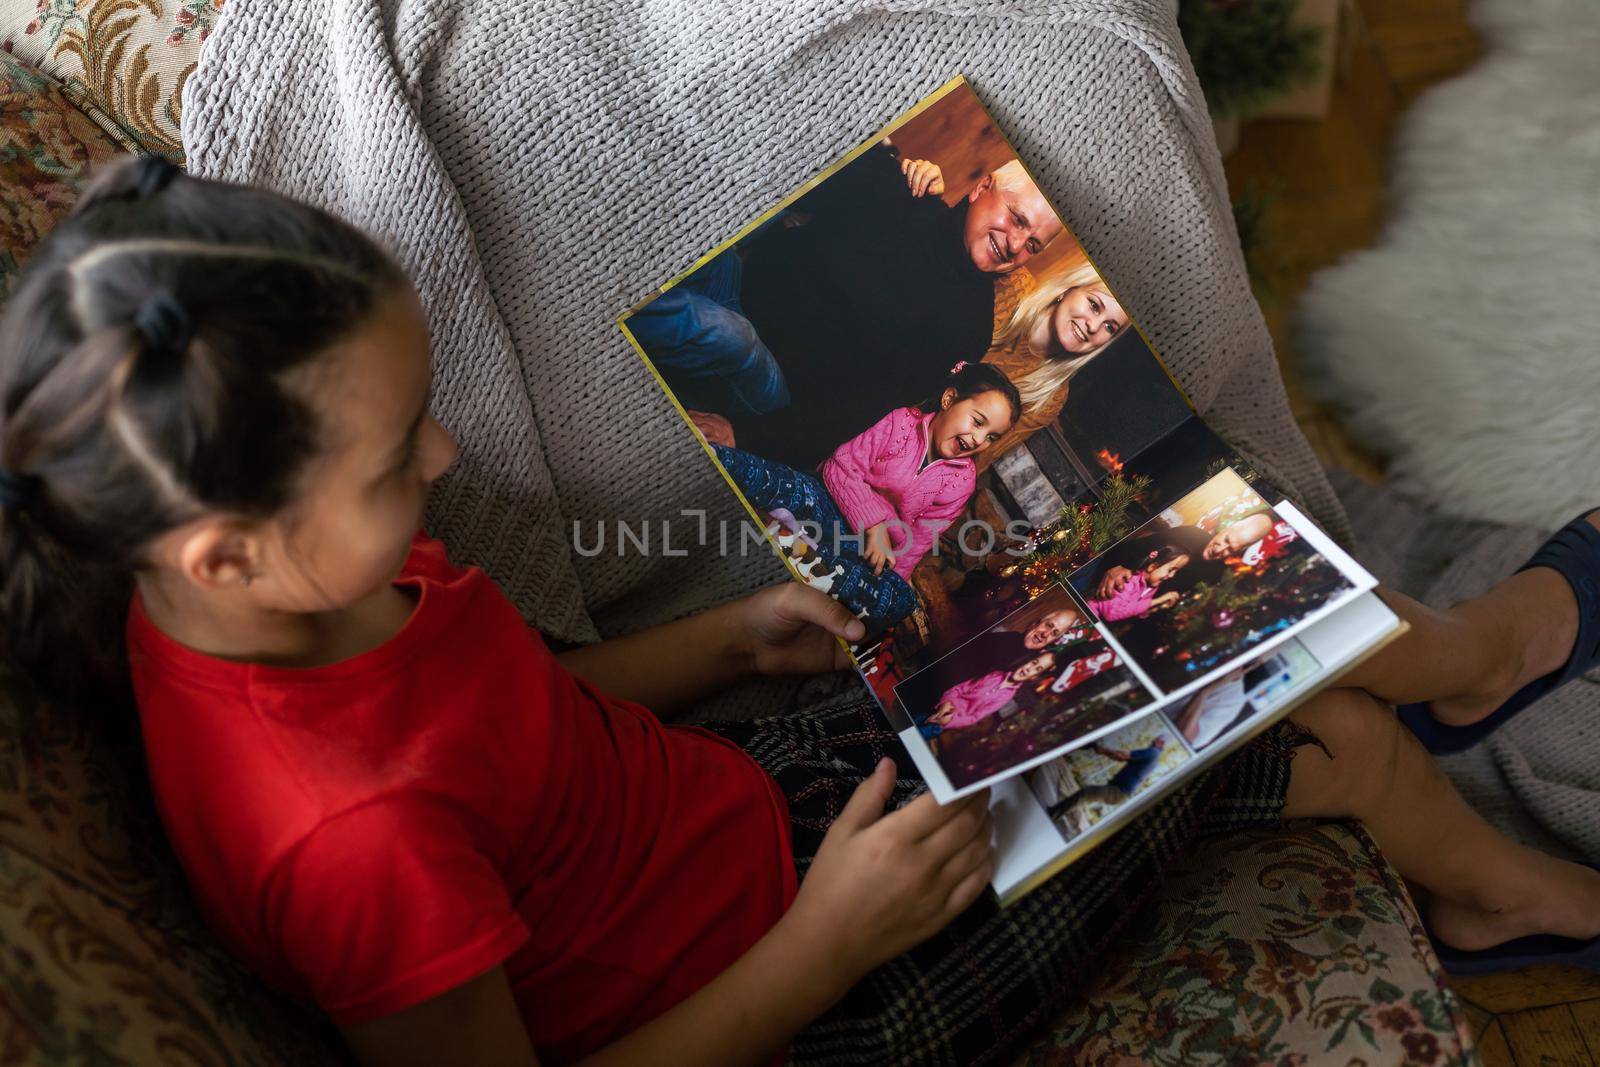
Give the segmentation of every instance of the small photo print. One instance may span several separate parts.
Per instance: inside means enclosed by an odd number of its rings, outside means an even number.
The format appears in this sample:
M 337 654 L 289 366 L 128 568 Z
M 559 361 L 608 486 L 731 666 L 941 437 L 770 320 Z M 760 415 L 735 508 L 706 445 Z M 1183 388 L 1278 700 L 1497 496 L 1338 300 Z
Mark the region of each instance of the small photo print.
M 959 789 L 1000 774 L 1107 727 L 1149 703 L 1154 698 L 1089 620 L 1088 611 L 1059 583 L 995 625 L 896 687 L 896 697 L 954 789 Z
M 1027 775 L 1027 783 L 1065 842 L 1071 842 L 1104 819 L 1124 809 L 1133 798 L 1146 791 L 1193 758 L 1167 722 L 1158 714 L 1149 714 L 1096 741 L 1045 764 Z
M 1070 584 L 1118 644 L 1162 692 L 1171 692 L 1199 679 L 1355 590 L 1355 584 L 1283 518 L 1235 471 L 1228 469 L 1208 479 L 1073 575 Z
M 1231 672 L 1200 690 L 1187 700 L 1162 710 L 1175 729 L 1194 750 L 1201 751 L 1253 718 L 1275 710 L 1291 692 L 1320 669 L 1319 661 L 1297 640 L 1291 640 L 1271 651 L 1255 663 Z

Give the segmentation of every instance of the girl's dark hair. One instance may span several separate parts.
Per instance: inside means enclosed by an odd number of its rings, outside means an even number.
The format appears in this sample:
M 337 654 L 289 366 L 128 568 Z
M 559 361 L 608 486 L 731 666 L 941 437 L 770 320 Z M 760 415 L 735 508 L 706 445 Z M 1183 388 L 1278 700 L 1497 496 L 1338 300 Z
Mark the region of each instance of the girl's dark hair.
M 1022 403 L 1018 389 L 1003 372 L 991 364 L 976 362 L 963 362 L 954 369 L 938 393 L 923 408 L 929 412 L 936 412 L 940 406 L 940 398 L 945 390 L 954 389 L 957 400 L 966 399 L 991 391 L 998 391 L 1008 400 L 1013 426 L 1022 416 Z
M 1191 526 L 1167 527 L 1159 526 L 1130 536 L 1108 551 L 1103 558 L 1100 574 L 1110 565 L 1118 565 L 1137 570 L 1148 563 L 1153 553 L 1168 549 L 1177 554 L 1188 554 L 1191 563 L 1171 579 L 1166 587 L 1183 592 L 1202 581 L 1215 582 L 1224 568 L 1220 562 L 1204 560 L 1203 552 L 1212 535 L 1197 527 Z
M 381 298 L 402 284 L 404 272 L 371 238 L 330 215 L 263 190 L 185 177 L 165 161 L 148 158 L 113 164 L 91 184 L 74 211 L 46 238 L 23 272 L 0 319 L 0 646 L 6 658 L 50 693 L 68 699 L 126 693 L 120 625 L 137 571 L 153 538 L 210 511 L 257 518 L 275 514 L 292 500 L 300 473 L 319 448 L 321 430 L 295 374 L 368 319 Z
M 1143 562 L 1144 567 L 1164 565 L 1182 556 L 1194 557 L 1187 549 L 1171 543 L 1164 543 L 1150 550 Z

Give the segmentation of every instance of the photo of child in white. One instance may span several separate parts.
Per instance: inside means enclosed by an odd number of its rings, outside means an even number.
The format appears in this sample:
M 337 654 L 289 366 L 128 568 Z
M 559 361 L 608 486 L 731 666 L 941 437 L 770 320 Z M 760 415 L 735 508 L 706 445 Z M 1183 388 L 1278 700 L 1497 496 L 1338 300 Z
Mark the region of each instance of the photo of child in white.
M 1027 776 L 1028 785 L 1064 839 L 1069 842 L 1178 769 L 1193 756 L 1160 715 L 1150 714 L 1096 741 L 1041 766 Z
M 1177 731 L 1194 750 L 1201 751 L 1259 713 L 1276 707 L 1284 692 L 1315 673 L 1321 665 L 1299 640 L 1290 640 L 1257 662 L 1232 672 L 1202 689 L 1187 701 L 1162 710 Z

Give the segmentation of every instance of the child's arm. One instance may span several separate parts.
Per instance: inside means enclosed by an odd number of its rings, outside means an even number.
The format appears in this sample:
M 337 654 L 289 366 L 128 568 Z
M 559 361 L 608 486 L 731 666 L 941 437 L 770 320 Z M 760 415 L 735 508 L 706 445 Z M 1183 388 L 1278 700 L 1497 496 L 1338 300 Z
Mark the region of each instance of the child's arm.
M 791 909 L 765 936 L 717 978 L 663 1015 L 580 1062 L 587 1067 L 694 1067 L 764 1063 L 872 969 L 931 936 L 974 901 L 992 876 L 993 854 L 987 790 L 942 808 L 927 794 L 894 813 L 882 814 L 894 783 L 894 764 L 886 759 L 856 791 L 825 838 Z M 409 1010 L 343 1030 L 361 1061 L 371 1067 L 407 1067 L 447 1063 L 461 1067 L 533 1067 L 537 1062 L 502 968 Z
M 886 522 L 865 529 L 862 533 L 863 544 L 861 553 L 868 563 L 872 565 L 874 574 L 881 574 L 886 567 L 894 569 L 896 558 Z
M 1148 610 L 1160 610 L 1172 607 L 1180 600 L 1180 594 L 1175 591 L 1169 591 L 1153 597 L 1148 605 Z
M 672 713 L 752 675 L 814 673 L 847 668 L 851 661 L 835 637 L 858 641 L 864 634 L 864 625 L 842 604 L 798 582 L 786 582 L 702 613 L 633 634 L 563 652 L 558 657 L 563 666 L 614 696 L 640 703 L 659 713 Z
M 896 409 L 854 438 L 839 446 L 823 463 L 821 472 L 824 485 L 855 533 L 865 533 L 872 528 L 899 518 L 898 510 L 867 479 L 868 471 L 875 459 L 897 440 L 916 430 L 917 418 L 905 409 Z

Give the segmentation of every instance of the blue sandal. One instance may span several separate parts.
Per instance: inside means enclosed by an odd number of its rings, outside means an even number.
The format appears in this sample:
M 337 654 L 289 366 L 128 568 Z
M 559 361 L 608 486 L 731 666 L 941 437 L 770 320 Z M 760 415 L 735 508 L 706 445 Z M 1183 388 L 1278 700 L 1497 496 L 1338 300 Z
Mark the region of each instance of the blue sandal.
M 1503 973 L 1532 966 L 1551 965 L 1575 966 L 1600 975 L 1600 936 L 1586 941 L 1550 934 L 1541 934 L 1522 937 L 1483 950 L 1471 951 L 1456 949 L 1440 941 L 1424 920 L 1424 927 L 1443 968 L 1450 976 L 1463 977 Z M 1585 864 L 1593 869 L 1597 865 Z
M 1518 938 L 1487 949 L 1476 951 L 1457 950 L 1434 939 L 1433 946 L 1443 968 L 1448 975 L 1459 977 L 1497 974 L 1532 966 L 1561 965 L 1578 967 L 1594 973 L 1600 973 L 1600 937 L 1586 941 L 1545 934 Z
M 1401 705 L 1397 709 L 1400 718 L 1430 752 L 1439 755 L 1457 753 L 1474 746 L 1535 701 L 1600 665 L 1600 531 L 1587 521 L 1587 511 L 1555 533 L 1521 569 L 1549 567 L 1559 572 L 1572 588 L 1578 600 L 1578 629 L 1570 658 L 1562 669 L 1528 683 L 1482 720 L 1465 726 L 1448 725 L 1433 717 L 1426 703 Z

